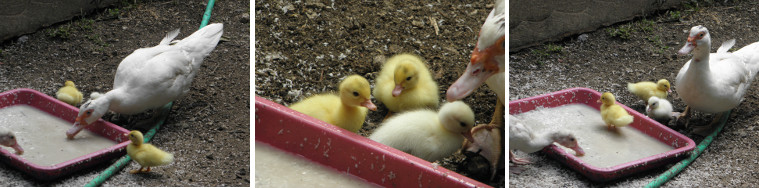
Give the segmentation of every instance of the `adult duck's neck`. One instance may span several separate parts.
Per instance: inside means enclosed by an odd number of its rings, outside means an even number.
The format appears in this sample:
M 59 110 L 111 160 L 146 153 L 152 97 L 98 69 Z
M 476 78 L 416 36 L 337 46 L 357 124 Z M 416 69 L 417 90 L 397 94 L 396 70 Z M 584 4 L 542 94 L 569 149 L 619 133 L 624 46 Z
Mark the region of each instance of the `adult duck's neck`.
M 552 134 L 555 134 L 551 132 L 547 133 L 545 133 L 538 135 L 528 143 L 530 147 L 535 148 L 538 150 L 539 150 L 547 146 L 548 146 L 554 142 L 552 139 Z
M 696 47 L 693 51 L 693 55 L 692 62 L 690 66 L 692 68 L 699 68 L 697 69 L 708 71 L 709 69 L 710 47 L 710 43 L 708 42 L 704 45 L 703 45 Z

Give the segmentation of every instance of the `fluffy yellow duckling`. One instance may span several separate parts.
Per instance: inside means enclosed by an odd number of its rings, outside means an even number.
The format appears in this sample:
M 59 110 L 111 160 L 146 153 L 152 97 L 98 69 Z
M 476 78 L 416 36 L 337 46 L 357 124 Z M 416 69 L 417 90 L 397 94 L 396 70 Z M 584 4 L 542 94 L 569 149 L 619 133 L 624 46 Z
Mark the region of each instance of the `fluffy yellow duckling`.
M 372 94 L 392 112 L 400 112 L 422 108 L 435 109 L 439 106 L 439 93 L 437 83 L 433 80 L 427 67 L 422 59 L 416 55 L 408 54 L 399 54 L 388 59 L 376 80 L 376 86 Z
M 73 81 L 66 81 L 63 87 L 59 89 L 56 93 L 56 96 L 59 100 L 74 106 L 80 104 L 83 98 L 83 94 L 79 91 L 77 89 Z
M 612 129 L 613 128 L 626 126 L 633 122 L 633 116 L 629 115 L 627 111 L 619 105 L 614 102 L 616 102 L 615 98 L 613 94 L 609 92 L 604 92 L 598 102 L 602 104 L 600 108 L 601 114 L 603 120 L 606 124 L 608 129 Z
M 475 123 L 474 114 L 470 107 L 463 102 L 459 101 L 443 104 L 438 113 L 428 109 L 421 109 L 402 113 L 388 119 L 368 137 L 372 140 L 397 149 L 431 162 L 442 159 L 452 154 L 461 148 L 464 138 L 473 140 L 470 130 L 471 130 Z
M 350 131 L 354 133 L 361 129 L 368 111 L 367 109 L 375 111 L 376 107 L 371 101 L 369 82 L 364 78 L 358 75 L 352 75 L 345 78 L 339 85 L 339 96 L 334 94 L 322 94 L 310 97 L 290 106 L 290 108 L 297 111 Z
M 653 96 L 655 96 L 661 99 L 666 99 L 668 94 L 671 90 L 669 81 L 665 79 L 661 79 L 656 83 L 646 81 L 635 83 L 628 83 L 628 91 L 648 103 L 648 99 Z
M 141 165 L 140 170 L 131 170 L 130 173 L 134 174 L 144 172 L 150 172 L 150 167 L 155 166 L 160 166 L 169 164 L 173 162 L 174 156 L 171 154 L 161 150 L 150 144 L 143 143 L 143 135 L 140 131 L 134 130 L 129 133 L 128 136 L 131 142 L 127 147 L 127 154 L 136 162 Z M 147 170 L 143 170 L 146 166 Z

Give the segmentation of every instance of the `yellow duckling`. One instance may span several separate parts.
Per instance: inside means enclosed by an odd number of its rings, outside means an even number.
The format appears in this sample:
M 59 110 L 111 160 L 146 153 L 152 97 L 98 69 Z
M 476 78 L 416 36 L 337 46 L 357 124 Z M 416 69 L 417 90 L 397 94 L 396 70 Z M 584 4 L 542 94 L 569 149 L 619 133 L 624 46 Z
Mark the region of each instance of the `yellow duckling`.
M 79 91 L 77 89 L 73 81 L 66 81 L 64 85 L 65 86 L 61 88 L 56 92 L 56 96 L 59 100 L 74 106 L 80 104 L 83 98 L 83 94 Z
M 656 83 L 646 81 L 635 83 L 628 83 L 628 91 L 648 103 L 648 99 L 653 96 L 655 96 L 661 99 L 666 99 L 668 94 L 671 90 L 669 81 L 665 79 L 661 79 Z
M 150 167 L 155 166 L 159 166 L 166 165 L 173 162 L 174 156 L 171 154 L 161 150 L 150 144 L 143 143 L 143 135 L 140 131 L 134 130 L 129 133 L 128 136 L 131 142 L 127 147 L 127 153 L 132 159 L 142 166 L 137 170 L 131 170 L 130 173 L 134 174 L 144 172 L 150 172 Z M 148 170 L 143 170 L 146 166 Z
M 633 122 L 633 116 L 629 115 L 627 111 L 619 105 L 615 103 L 615 98 L 613 94 L 609 92 L 605 92 L 597 102 L 602 103 L 600 110 L 603 121 L 606 123 L 608 129 L 626 126 Z
M 436 109 L 439 104 L 439 93 L 437 83 L 433 80 L 427 67 L 422 59 L 416 55 L 406 54 L 400 54 L 394 56 L 387 60 L 376 80 L 376 86 L 373 95 L 387 107 L 390 111 L 387 116 L 392 112 L 401 112 L 421 108 Z
M 366 79 L 358 75 L 352 75 L 345 78 L 339 85 L 339 96 L 334 94 L 322 94 L 313 96 L 303 100 L 290 106 L 290 108 L 297 111 L 334 125 L 353 132 L 358 132 L 361 128 L 368 112 L 367 108 L 375 112 L 376 106 L 370 101 L 370 84 Z

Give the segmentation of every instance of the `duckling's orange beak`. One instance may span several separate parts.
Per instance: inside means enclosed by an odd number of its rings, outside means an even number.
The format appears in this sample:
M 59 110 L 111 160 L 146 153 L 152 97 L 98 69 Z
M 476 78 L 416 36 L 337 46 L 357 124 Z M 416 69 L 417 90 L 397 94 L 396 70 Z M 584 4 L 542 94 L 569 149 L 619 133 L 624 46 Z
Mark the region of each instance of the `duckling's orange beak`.
M 372 103 L 370 99 L 366 99 L 365 101 L 360 104 L 360 105 L 369 109 L 369 110 L 376 111 L 377 109 L 376 105 L 373 103 Z
M 66 134 L 68 139 L 72 139 L 82 130 L 89 124 L 84 120 L 85 118 L 86 113 L 81 116 L 79 116 L 77 117 L 74 124 L 73 123 L 73 127 L 68 130 L 67 130 Z
M 404 88 L 399 84 L 397 84 L 395 88 L 394 88 L 392 92 L 392 96 L 395 97 L 399 96 Z

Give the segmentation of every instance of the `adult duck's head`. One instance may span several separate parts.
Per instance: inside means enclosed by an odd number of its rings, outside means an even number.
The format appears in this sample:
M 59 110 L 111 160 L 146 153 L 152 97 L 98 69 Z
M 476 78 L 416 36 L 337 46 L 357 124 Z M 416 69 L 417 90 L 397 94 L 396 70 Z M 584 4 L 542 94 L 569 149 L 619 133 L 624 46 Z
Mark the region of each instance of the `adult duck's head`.
M 482 27 L 477 44 L 471 55 L 470 62 L 461 77 L 450 86 L 446 93 L 446 97 L 449 102 L 461 99 L 467 96 L 486 81 L 491 76 L 497 73 L 505 71 L 505 17 L 504 10 L 505 4 L 501 1 L 496 1 L 496 6 L 491 12 Z
M 21 147 L 17 142 L 15 135 L 12 132 L 8 131 L 0 131 L 0 145 L 13 148 L 15 151 L 16 149 L 16 154 L 20 155 L 23 154 L 24 150 Z
M 695 26 L 691 28 L 688 36 L 687 41 L 683 48 L 682 48 L 677 52 L 681 55 L 685 55 L 691 52 L 695 49 L 704 49 L 708 51 L 711 45 L 710 35 L 706 27 L 699 25 L 700 26 Z
M 90 100 L 81 105 L 78 116 L 76 118 L 73 127 L 68 130 L 66 134 L 69 139 L 73 139 L 78 133 L 88 125 L 92 124 L 104 115 L 107 111 L 110 105 L 108 100 L 102 97 Z

